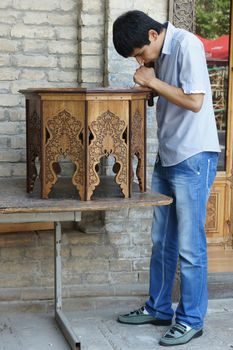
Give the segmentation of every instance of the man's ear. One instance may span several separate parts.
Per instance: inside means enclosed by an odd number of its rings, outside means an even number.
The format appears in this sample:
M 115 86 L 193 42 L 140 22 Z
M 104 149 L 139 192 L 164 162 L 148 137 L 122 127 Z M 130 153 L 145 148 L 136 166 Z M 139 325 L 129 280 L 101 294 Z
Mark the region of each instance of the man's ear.
M 157 40 L 159 34 L 158 33 L 158 32 L 153 29 L 151 29 L 148 31 L 148 35 L 150 42 L 151 42 L 155 40 Z

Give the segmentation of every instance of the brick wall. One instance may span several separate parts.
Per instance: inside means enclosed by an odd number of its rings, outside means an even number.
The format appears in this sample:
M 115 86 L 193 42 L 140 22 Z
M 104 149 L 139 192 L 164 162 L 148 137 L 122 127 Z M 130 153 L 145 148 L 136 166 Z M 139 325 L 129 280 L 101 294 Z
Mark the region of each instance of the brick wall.
M 151 213 L 149 209 L 143 213 L 135 209 L 118 211 L 107 211 L 104 218 L 105 226 L 96 233 L 84 233 L 70 224 L 63 225 L 62 246 L 63 286 L 63 297 L 90 296 L 114 296 L 137 295 L 146 294 L 148 287 L 148 270 L 150 251 L 150 229 Z M 0 280 L 0 301 L 7 300 L 37 300 L 53 298 L 53 266 L 54 262 L 53 251 L 53 231 L 39 231 L 35 232 L 8 233 L 0 235 L 0 259 L 1 263 Z
M 77 84 L 77 63 L 78 51 L 77 36 L 78 0 L 68 0 L 64 1 L 58 0 L 49 1 L 45 0 L 5 0 L 0 3 L 0 125 L 0 176 L 25 176 L 25 122 L 24 97 L 17 93 L 19 89 L 32 87 L 73 86 Z
M 106 11 L 107 1 L 99 0 L 88 1 L 86 0 L 81 2 L 80 6 L 78 26 L 79 28 L 78 36 L 79 48 L 79 80 L 82 86 L 88 87 L 97 86 L 104 86 L 104 67 L 105 63 L 104 56 L 105 39 L 106 17 Z
M 83 86 L 91 86 L 95 85 L 128 86 L 132 85 L 132 75 L 136 65 L 134 61 L 121 58 L 113 49 L 111 38 L 112 21 L 121 13 L 130 9 L 140 9 L 154 16 L 158 21 L 165 21 L 167 17 L 167 1 L 159 0 L 154 10 L 154 1 L 127 0 L 123 2 L 114 0 L 103 1 L 73 0 L 5 0 L 0 3 L 0 168 L 0 176 L 25 176 L 25 122 L 24 99 L 18 92 L 19 89 L 33 87 L 76 86 L 77 82 Z M 141 210 L 125 210 L 83 215 L 81 224 L 74 229 L 72 225 L 63 227 L 63 280 L 65 285 L 64 296 L 97 295 L 133 295 L 146 294 L 148 289 L 148 271 L 151 246 L 150 239 L 150 229 L 152 212 L 150 208 Z M 19 300 L 44 299 L 53 297 L 53 235 L 51 231 L 40 232 L 0 234 L 0 259 L 2 268 L 0 274 L 0 300 Z M 154 109 L 149 107 L 147 118 L 147 148 L 148 182 L 149 184 L 157 145 Z M 90 223 L 95 229 L 95 233 L 87 228 Z

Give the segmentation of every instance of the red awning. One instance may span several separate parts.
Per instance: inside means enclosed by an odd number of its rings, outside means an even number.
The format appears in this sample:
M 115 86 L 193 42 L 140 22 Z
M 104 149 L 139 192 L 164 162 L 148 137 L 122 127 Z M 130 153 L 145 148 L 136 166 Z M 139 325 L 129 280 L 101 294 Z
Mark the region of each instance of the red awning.
M 217 60 L 228 60 L 229 56 L 229 35 L 224 35 L 218 38 L 212 40 L 203 38 L 201 36 L 197 35 L 197 36 L 202 42 L 204 46 L 207 62 L 210 58 L 210 60 L 216 59 Z

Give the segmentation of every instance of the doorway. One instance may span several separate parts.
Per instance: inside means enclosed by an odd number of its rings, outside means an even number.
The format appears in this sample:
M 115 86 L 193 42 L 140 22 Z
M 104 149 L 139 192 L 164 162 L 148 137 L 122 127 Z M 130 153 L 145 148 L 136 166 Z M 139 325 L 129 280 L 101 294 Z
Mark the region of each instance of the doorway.
M 217 175 L 210 196 L 207 209 L 207 215 L 206 228 L 208 247 L 220 252 L 227 249 L 232 251 L 233 247 L 233 90 L 232 86 L 233 82 L 233 46 L 231 42 L 233 35 L 233 25 L 232 4 L 232 0 L 222 0 L 223 8 L 219 9 L 219 2 L 214 0 L 190 0 L 185 2 L 178 0 L 169 0 L 169 19 L 175 26 L 189 30 L 200 36 L 202 40 L 210 44 L 214 44 L 213 40 L 217 40 L 214 54 L 205 49 L 212 90 L 215 115 L 221 149 L 221 154 L 219 162 Z M 228 36 L 227 52 L 227 56 L 215 55 L 221 44 L 217 45 L 219 39 L 227 39 Z M 207 18 L 210 13 L 211 19 Z M 216 16 L 213 15 L 216 10 Z
M 221 2 L 214 0 L 195 0 L 195 31 L 204 45 L 212 92 L 215 117 L 221 150 L 219 159 L 217 176 L 212 191 L 208 204 L 206 226 L 207 238 L 209 245 L 217 245 L 226 248 L 232 248 L 232 187 L 233 183 L 232 174 L 232 151 L 233 147 L 232 143 L 233 137 L 231 119 L 232 121 L 232 70 L 229 68 L 232 67 L 232 58 L 230 42 L 232 28 L 231 23 L 231 0 L 224 0 Z

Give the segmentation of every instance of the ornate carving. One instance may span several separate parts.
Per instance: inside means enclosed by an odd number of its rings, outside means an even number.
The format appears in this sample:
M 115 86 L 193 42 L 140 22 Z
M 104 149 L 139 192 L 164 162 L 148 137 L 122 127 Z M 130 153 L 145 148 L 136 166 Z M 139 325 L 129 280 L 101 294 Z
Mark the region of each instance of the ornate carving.
M 177 27 L 185 29 L 191 32 L 195 32 L 195 0 L 170 0 L 169 3 L 169 21 L 171 22 Z
M 93 90 L 87 91 L 77 89 L 73 90 L 63 89 L 58 91 L 47 89 L 34 90 L 28 89 L 26 95 L 27 129 L 27 162 L 28 166 L 27 179 L 28 188 L 32 190 L 37 173 L 36 169 L 35 158 L 39 157 L 41 190 L 41 198 L 47 198 L 53 186 L 56 182 L 59 170 L 59 163 L 60 157 L 69 158 L 76 167 L 72 180 L 79 193 L 81 200 L 90 200 L 95 188 L 100 183 L 98 168 L 101 159 L 112 155 L 115 160 L 114 170 L 116 182 L 119 186 L 123 194 L 127 199 L 131 194 L 131 162 L 134 155 L 138 158 L 138 166 L 136 171 L 142 191 L 143 189 L 143 174 L 145 170 L 144 123 L 145 101 L 149 91 L 136 92 L 126 90 L 123 100 L 119 94 L 121 90 L 114 91 L 106 89 L 106 100 L 105 95 L 105 88 L 99 96 L 99 90 L 95 91 L 97 96 Z M 113 95 L 117 92 L 117 99 Z
M 71 160 L 76 166 L 76 170 L 73 176 L 72 181 L 77 188 L 82 200 L 84 196 L 84 151 L 82 141 L 82 136 L 83 130 L 82 123 L 70 114 L 67 110 L 63 110 L 56 115 L 48 119 L 46 126 L 46 130 L 48 133 L 48 138 L 45 145 L 45 195 L 47 197 L 52 187 L 57 182 L 57 176 L 54 170 L 54 165 L 58 160 L 59 156 L 63 155 L 65 157 L 69 156 Z
M 232 191 L 233 189 L 233 167 L 231 170 L 230 176 L 227 177 L 227 178 L 230 183 L 230 187 Z
M 37 169 L 35 163 L 36 158 L 41 156 L 40 153 L 41 138 L 40 140 L 41 125 L 40 118 L 37 112 L 34 110 L 33 114 L 27 116 L 27 191 L 28 193 L 32 192 L 34 187 L 35 181 L 38 175 L 37 173 Z M 29 113 L 29 111 L 26 112 Z
M 145 159 L 144 142 L 141 141 L 144 140 L 144 121 L 138 109 L 137 109 L 132 117 L 131 128 L 131 163 L 133 162 L 133 158 L 135 154 L 138 159 L 138 162 L 136 170 L 136 174 L 139 182 L 139 187 L 141 192 L 145 192 L 145 173 L 144 175 L 145 165 L 144 163 Z M 133 168 L 132 170 L 132 179 L 133 177 Z
M 208 204 L 207 207 L 207 215 L 206 226 L 206 230 L 211 231 L 217 232 L 219 228 L 218 227 L 218 214 L 217 216 L 218 210 L 218 194 L 216 193 L 212 193 L 209 198 Z
M 90 125 L 90 131 L 94 138 L 92 139 L 88 148 L 88 157 L 89 161 L 88 168 L 88 182 L 87 184 L 89 200 L 95 188 L 100 182 L 99 177 L 96 171 L 96 166 L 99 164 L 101 157 L 106 156 L 112 155 L 120 166 L 120 168 L 115 178 L 116 183 L 119 185 L 126 198 L 129 194 L 128 187 L 128 148 L 126 143 L 123 138 L 123 134 L 127 127 L 126 123 L 114 114 L 108 110 L 98 117 L 96 121 L 93 121 Z

